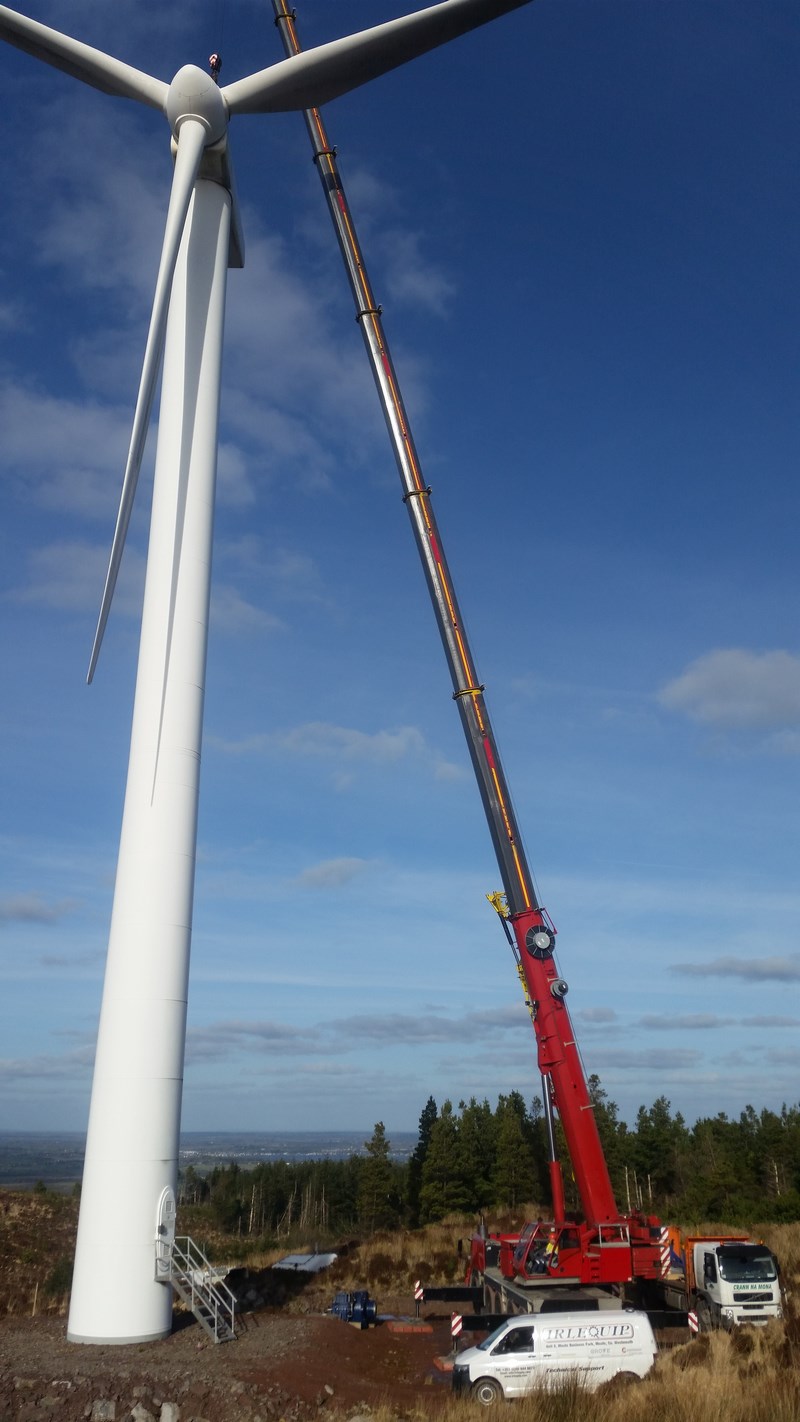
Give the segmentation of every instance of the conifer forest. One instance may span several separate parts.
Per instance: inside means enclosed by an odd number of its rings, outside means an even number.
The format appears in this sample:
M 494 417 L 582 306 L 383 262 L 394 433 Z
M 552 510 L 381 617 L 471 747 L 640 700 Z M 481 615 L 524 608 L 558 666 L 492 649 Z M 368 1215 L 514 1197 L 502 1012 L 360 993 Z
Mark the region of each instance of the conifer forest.
M 181 1178 L 181 1202 L 186 1205 L 205 1205 L 220 1229 L 276 1240 L 300 1227 L 322 1238 L 339 1231 L 414 1227 L 435 1222 L 454 1212 L 495 1215 L 534 1205 L 546 1216 L 549 1202 L 546 1132 L 541 1100 L 527 1101 L 514 1091 L 491 1106 L 488 1101 L 438 1102 L 431 1096 L 420 1113 L 418 1142 L 408 1160 L 396 1160 L 383 1123 L 378 1121 L 362 1152 L 345 1160 L 279 1161 L 244 1170 L 234 1163 L 201 1175 L 190 1165 Z M 632 1127 L 623 1122 L 596 1075 L 588 1080 L 597 1123 L 619 1206 L 626 1210 L 639 1208 L 685 1222 L 718 1219 L 743 1226 L 752 1221 L 787 1223 L 800 1219 L 800 1105 L 758 1112 L 750 1105 L 734 1120 L 723 1113 L 688 1124 L 664 1096 L 640 1110 Z M 562 1142 L 567 1208 L 580 1208 Z

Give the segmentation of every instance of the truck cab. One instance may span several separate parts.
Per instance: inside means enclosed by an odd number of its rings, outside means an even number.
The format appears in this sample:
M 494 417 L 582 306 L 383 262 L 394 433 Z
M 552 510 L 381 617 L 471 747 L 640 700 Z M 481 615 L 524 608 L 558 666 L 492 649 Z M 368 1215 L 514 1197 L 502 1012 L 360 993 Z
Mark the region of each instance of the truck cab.
M 764 1244 L 743 1240 L 708 1240 L 687 1240 L 687 1267 L 698 1301 L 698 1319 L 701 1329 L 712 1327 L 730 1328 L 737 1324 L 765 1325 L 771 1318 L 779 1318 L 782 1312 L 778 1271 L 775 1258 Z

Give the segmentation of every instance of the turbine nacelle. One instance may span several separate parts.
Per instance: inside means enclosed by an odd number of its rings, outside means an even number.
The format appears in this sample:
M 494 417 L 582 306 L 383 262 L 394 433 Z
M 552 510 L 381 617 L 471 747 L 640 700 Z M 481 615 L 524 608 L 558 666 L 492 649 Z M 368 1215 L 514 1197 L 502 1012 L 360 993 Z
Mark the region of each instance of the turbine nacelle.
M 174 137 L 178 137 L 181 126 L 186 119 L 193 118 L 203 125 L 208 135 L 207 146 L 220 142 L 226 136 L 228 124 L 228 108 L 219 89 L 210 75 L 195 65 L 186 65 L 179 70 L 170 84 L 165 103 L 165 112 Z
M 163 108 L 172 132 L 171 144 L 173 159 L 177 157 L 181 130 L 186 121 L 193 120 L 203 128 L 206 137 L 197 172 L 197 177 L 219 183 L 231 194 L 231 221 L 228 266 L 241 269 L 244 265 L 244 241 L 239 204 L 228 142 L 229 108 L 224 96 L 209 73 L 194 65 L 185 65 L 176 73 L 166 93 Z

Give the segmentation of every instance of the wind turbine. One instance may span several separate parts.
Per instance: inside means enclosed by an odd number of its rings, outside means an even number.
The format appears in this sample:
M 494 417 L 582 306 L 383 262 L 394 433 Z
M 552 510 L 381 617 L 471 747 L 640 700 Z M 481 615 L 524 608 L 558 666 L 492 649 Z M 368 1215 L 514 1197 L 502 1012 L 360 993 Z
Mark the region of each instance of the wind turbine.
M 445 0 L 438 4 L 281 61 L 220 89 L 210 75 L 191 64 L 180 69 L 170 84 L 0 5 L 0 38 L 105 93 L 139 101 L 164 113 L 171 128 L 174 175 L 120 503 L 87 679 L 94 675 L 120 567 L 160 369 L 163 365 L 152 512 L 129 764 L 90 1111 L 68 1336 L 74 1342 L 123 1344 L 162 1338 L 170 1332 L 172 1303 L 167 1255 L 174 1228 L 209 601 L 226 268 L 243 265 L 243 245 L 228 145 L 228 126 L 231 115 L 308 109 L 322 104 L 530 0 Z

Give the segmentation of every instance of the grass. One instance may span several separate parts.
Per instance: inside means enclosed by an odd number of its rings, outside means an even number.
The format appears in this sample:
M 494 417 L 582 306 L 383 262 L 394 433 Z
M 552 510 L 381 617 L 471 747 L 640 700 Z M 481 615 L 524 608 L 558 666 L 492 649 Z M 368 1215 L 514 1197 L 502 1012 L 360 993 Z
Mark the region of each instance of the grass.
M 594 1393 L 587 1393 L 575 1382 L 516 1401 L 508 1415 L 515 1422 L 797 1422 L 800 1417 L 800 1328 L 791 1319 L 786 1328 L 774 1323 L 764 1330 L 707 1335 L 660 1356 L 651 1375 L 643 1381 L 612 1380 Z M 439 1422 L 476 1422 L 487 1417 L 487 1409 L 468 1400 L 426 1398 L 425 1404 L 403 1414 L 406 1422 L 423 1422 L 430 1417 Z M 397 1422 L 398 1413 L 387 1405 L 372 1412 L 372 1422 Z M 505 1413 L 504 1405 L 494 1411 Z
M 800 1222 L 782 1225 L 754 1226 L 749 1232 L 766 1243 L 780 1259 L 786 1306 L 786 1320 L 761 1329 L 709 1334 L 660 1355 L 649 1378 L 630 1384 L 614 1380 L 592 1395 L 573 1385 L 520 1400 L 513 1408 L 513 1422 L 800 1422 Z M 77 1216 L 77 1202 L 59 1195 L 0 1193 L 0 1277 L 6 1311 L 19 1314 L 37 1313 L 65 1313 L 68 1296 L 66 1289 Z M 459 1238 L 467 1252 L 475 1220 L 456 1216 L 422 1230 L 385 1232 L 361 1241 L 347 1241 L 335 1266 L 325 1276 L 325 1293 L 367 1286 L 378 1299 L 390 1293 L 410 1303 L 414 1282 L 455 1282 L 463 1278 L 467 1258 L 458 1254 Z M 204 1244 L 215 1259 L 263 1270 L 286 1252 L 343 1246 L 342 1238 L 307 1238 L 298 1233 L 276 1243 L 229 1236 L 208 1226 L 208 1217 L 182 1210 L 179 1226 Z M 478 1403 L 428 1395 L 418 1408 L 405 1411 L 404 1422 L 476 1422 L 487 1413 Z M 715 1222 L 683 1222 L 688 1233 L 739 1233 Z M 398 1422 L 398 1412 L 386 1407 L 372 1410 L 371 1422 Z M 522 1215 L 492 1223 L 509 1230 L 522 1224 Z
M 68 1302 L 77 1223 L 78 1201 L 72 1197 L 45 1191 L 25 1193 L 2 1190 L 0 1194 L 0 1287 L 5 1312 L 18 1315 L 65 1314 Z
M 707 1335 L 661 1354 L 649 1378 L 635 1382 L 613 1380 L 592 1394 L 573 1384 L 517 1401 L 513 1408 L 513 1422 L 800 1422 L 800 1223 L 786 1225 L 754 1226 L 750 1233 L 765 1242 L 779 1257 L 786 1305 L 786 1319 L 765 1328 Z M 456 1242 L 462 1238 L 466 1250 L 474 1220 L 455 1216 L 427 1230 L 378 1235 L 348 1253 L 336 1266 L 335 1287 L 349 1288 L 378 1283 L 399 1293 L 408 1291 L 416 1280 L 446 1282 L 461 1277 L 466 1264 L 459 1261 Z M 405 1414 L 407 1422 L 435 1418 L 437 1422 L 475 1422 L 486 1417 L 486 1409 L 468 1400 L 426 1398 L 417 1410 Z M 717 1222 L 685 1224 L 686 1231 L 699 1234 L 741 1233 Z M 398 1414 L 388 1406 L 373 1413 L 373 1422 L 397 1422 Z M 507 1220 L 502 1228 L 514 1228 L 520 1221 Z

